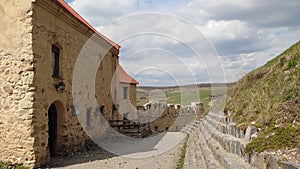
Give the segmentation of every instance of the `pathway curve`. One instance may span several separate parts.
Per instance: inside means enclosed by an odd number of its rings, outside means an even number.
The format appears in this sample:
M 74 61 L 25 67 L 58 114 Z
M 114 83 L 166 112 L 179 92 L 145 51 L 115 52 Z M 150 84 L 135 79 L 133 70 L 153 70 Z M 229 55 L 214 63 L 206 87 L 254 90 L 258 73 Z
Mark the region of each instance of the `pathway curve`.
M 51 164 L 51 168 L 76 169 L 87 169 L 91 168 L 96 169 L 175 169 L 178 161 L 180 157 L 182 148 L 184 142 L 184 138 L 178 145 L 167 151 L 159 155 L 151 156 L 143 158 L 130 158 L 123 156 L 116 156 L 104 150 L 97 146 L 93 146 L 91 150 L 81 154 L 77 154 L 70 157 L 59 157 L 53 158 Z M 172 142 L 174 139 L 174 137 L 185 137 L 185 133 L 175 132 L 170 132 L 164 141 L 168 141 Z

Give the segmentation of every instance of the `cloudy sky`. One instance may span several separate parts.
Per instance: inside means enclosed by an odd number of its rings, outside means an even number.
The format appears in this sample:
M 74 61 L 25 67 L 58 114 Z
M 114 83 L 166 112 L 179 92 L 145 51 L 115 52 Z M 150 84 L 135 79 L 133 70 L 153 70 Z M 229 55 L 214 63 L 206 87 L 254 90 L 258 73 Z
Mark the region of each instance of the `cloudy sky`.
M 126 71 L 143 85 L 155 85 L 155 86 L 188 84 L 206 82 L 231 82 L 237 80 L 246 73 L 262 65 L 279 54 L 291 45 L 300 39 L 300 0 L 242 0 L 238 1 L 232 0 L 119 0 L 66 0 L 73 8 L 99 31 L 122 46 L 120 53 L 120 63 Z

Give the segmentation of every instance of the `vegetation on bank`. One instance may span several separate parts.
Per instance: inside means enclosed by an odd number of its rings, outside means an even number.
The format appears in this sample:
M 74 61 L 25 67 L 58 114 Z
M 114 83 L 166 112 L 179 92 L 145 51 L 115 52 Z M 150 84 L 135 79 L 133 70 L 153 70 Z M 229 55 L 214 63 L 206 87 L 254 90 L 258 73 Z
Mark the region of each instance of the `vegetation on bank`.
M 183 146 L 180 158 L 178 162 L 177 167 L 176 169 L 183 169 L 184 165 L 185 158 L 186 154 L 187 144 L 189 137 L 189 135 L 187 135 Z
M 258 152 L 262 152 L 265 150 L 276 150 L 280 149 L 284 147 L 291 148 L 296 147 L 298 143 L 297 138 L 300 134 L 300 124 L 296 127 L 295 127 L 291 124 L 290 124 L 285 127 L 275 127 L 274 124 L 267 128 L 256 138 L 251 142 L 248 144 L 245 150 L 246 153 L 252 153 L 252 151 Z
M 239 128 L 245 129 L 249 125 L 253 124 L 260 129 L 258 137 L 249 144 L 246 149 L 248 152 L 253 151 L 262 152 L 260 151 L 275 149 L 300 147 L 300 126 L 300 47 L 300 41 L 272 60 L 265 65 L 249 73 L 235 84 L 232 89 L 228 91 L 226 106 L 226 110 L 231 111 L 231 115 L 235 120 Z
M 14 165 L 10 163 L 2 162 L 0 160 L 0 168 L 3 169 L 28 169 L 22 165 L 18 164 Z

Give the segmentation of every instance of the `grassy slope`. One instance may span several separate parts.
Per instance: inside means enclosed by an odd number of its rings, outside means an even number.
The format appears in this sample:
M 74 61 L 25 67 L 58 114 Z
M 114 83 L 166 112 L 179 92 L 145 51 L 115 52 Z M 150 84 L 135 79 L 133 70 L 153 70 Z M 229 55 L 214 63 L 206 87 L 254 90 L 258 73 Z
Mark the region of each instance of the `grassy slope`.
M 256 126 L 263 130 L 259 133 L 259 137 L 250 144 L 247 149 L 249 150 L 262 151 L 268 149 L 279 149 L 285 147 L 292 147 L 299 146 L 299 136 L 300 126 L 299 128 L 300 120 L 300 41 L 265 65 L 249 73 L 235 84 L 231 90 L 228 93 L 226 104 L 226 109 L 232 110 L 232 116 L 241 127 L 246 126 L 254 122 Z M 283 138 L 288 141 L 280 141 L 280 138 Z

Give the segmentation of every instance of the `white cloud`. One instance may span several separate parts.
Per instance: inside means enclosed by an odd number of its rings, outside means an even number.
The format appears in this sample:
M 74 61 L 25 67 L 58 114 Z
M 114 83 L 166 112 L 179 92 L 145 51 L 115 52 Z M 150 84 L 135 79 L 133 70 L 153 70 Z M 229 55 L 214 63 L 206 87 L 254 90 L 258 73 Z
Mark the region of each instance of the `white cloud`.
M 246 22 L 237 20 L 232 20 L 226 21 L 222 20 L 218 21 L 214 20 L 210 20 L 204 26 L 199 26 L 199 30 L 205 34 L 212 42 L 215 46 L 220 55 L 227 55 L 240 53 L 251 52 L 259 51 L 264 49 L 263 44 L 260 44 L 261 40 L 262 40 L 257 31 L 258 31 L 257 27 L 253 26 Z
M 216 1 L 204 0 L 168 0 L 164 1 L 146 0 L 75 0 L 70 4 L 76 10 L 101 32 L 113 40 L 121 44 L 121 63 L 131 75 L 138 74 L 138 79 L 142 84 L 153 85 L 158 83 L 162 85 L 169 85 L 175 81 L 158 73 L 158 70 L 139 74 L 143 69 L 152 67 L 166 70 L 180 81 L 188 83 L 195 81 L 199 82 L 213 80 L 222 80 L 222 75 L 216 54 L 212 47 L 206 41 L 205 36 L 210 40 L 215 47 L 220 56 L 225 72 L 228 81 L 234 81 L 247 72 L 262 65 L 275 56 L 300 39 L 300 21 L 298 18 L 300 15 L 300 1 L 296 0 L 290 0 L 286 1 L 282 0 L 275 1 L 271 0 L 255 0 L 251 1 L 245 0 L 238 1 L 228 0 L 220 0 Z M 142 12 L 159 12 L 171 14 L 169 15 L 150 14 L 140 15 L 134 18 L 125 16 Z M 191 49 L 198 48 L 195 55 Z M 113 20 L 122 18 L 120 20 L 111 24 Z M 171 16 L 177 16 L 184 19 L 184 20 Z M 148 56 L 151 54 L 156 56 Z
M 115 19 L 127 14 L 131 11 L 134 11 L 136 6 L 136 0 L 121 0 L 123 1 L 117 0 L 75 0 L 70 3 L 70 4 L 74 9 L 88 20 L 95 26 L 100 26 L 107 23 L 112 19 Z
M 252 24 L 262 26 L 293 26 L 300 25 L 300 20 L 295 19 L 300 15 L 300 4 L 298 0 L 276 0 L 278 1 L 270 0 L 241 0 L 237 1 L 231 0 L 220 0 L 216 1 L 202 0 L 190 0 L 190 2 L 194 8 L 194 12 L 197 9 L 201 9 L 207 11 L 210 15 L 209 19 L 216 20 L 240 20 L 245 21 Z

